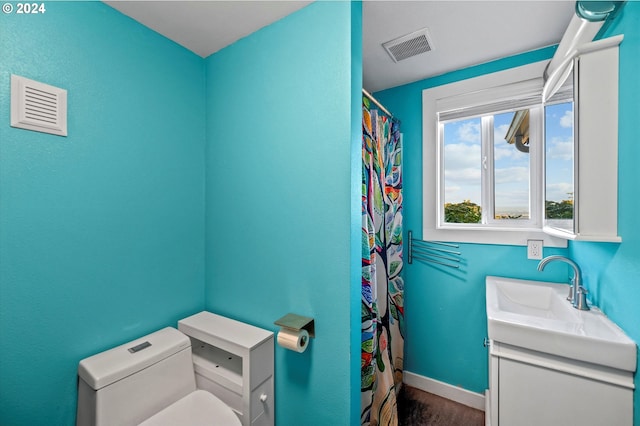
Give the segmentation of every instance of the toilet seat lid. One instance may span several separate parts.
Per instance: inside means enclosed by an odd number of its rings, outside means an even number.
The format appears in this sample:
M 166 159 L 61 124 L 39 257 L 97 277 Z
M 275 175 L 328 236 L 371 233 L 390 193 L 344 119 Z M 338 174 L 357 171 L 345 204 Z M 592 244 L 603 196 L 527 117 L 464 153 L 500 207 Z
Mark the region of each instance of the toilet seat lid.
M 144 421 L 138 426 L 173 426 L 177 425 L 192 426 L 241 426 L 240 420 L 234 413 L 231 408 L 214 395 L 204 390 L 196 390 Z

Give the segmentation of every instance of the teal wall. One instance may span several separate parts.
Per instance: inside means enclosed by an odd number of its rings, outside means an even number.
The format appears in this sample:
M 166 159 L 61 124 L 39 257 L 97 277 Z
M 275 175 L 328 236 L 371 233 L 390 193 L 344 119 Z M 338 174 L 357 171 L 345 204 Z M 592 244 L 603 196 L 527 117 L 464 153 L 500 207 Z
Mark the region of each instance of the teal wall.
M 405 342 L 405 370 L 482 394 L 488 386 L 488 355 L 482 341 L 487 335 L 487 323 L 485 307 L 485 276 L 493 275 L 561 282 L 567 280 L 568 270 L 563 264 L 550 264 L 543 274 L 536 271 L 538 261 L 527 260 L 526 247 L 499 245 L 461 244 L 462 266 L 460 271 L 415 261 L 404 266 L 406 331 Z M 423 173 L 432 173 L 422 168 L 422 91 L 429 88 L 551 58 L 556 48 L 551 47 L 503 59 L 375 93 L 375 97 L 400 119 L 404 150 L 403 161 L 403 206 L 405 237 L 408 230 L 412 230 L 418 239 L 422 234 L 423 197 L 422 192 Z M 567 250 L 544 248 L 544 255 L 565 254 Z
M 363 132 L 362 121 L 362 94 L 361 90 L 363 85 L 362 44 L 362 2 L 352 2 L 351 55 L 351 155 L 351 218 L 350 255 L 351 275 L 350 279 L 351 301 L 350 309 L 351 317 L 350 321 L 351 337 L 350 364 L 351 412 L 349 424 L 354 425 L 360 424 L 361 406 L 360 396 L 361 378 L 360 372 L 361 366 L 361 347 L 362 335 L 361 331 L 362 281 L 362 175 L 363 168 L 362 149 Z
M 0 425 L 47 424 L 70 425 L 75 423 L 77 363 L 80 359 L 162 327 L 205 308 L 275 331 L 274 320 L 289 312 L 315 317 L 317 335 L 304 355 L 276 348 L 276 415 L 279 424 L 355 424 L 359 422 L 360 174 L 362 56 L 361 47 L 361 2 L 317 2 L 204 60 L 99 2 L 49 3 L 43 16 L 0 15 L 0 104 L 9 106 L 9 75 L 13 73 L 69 89 L 69 137 L 65 138 L 10 128 L 8 108 L 0 110 L 0 253 Z
M 75 425 L 77 363 L 80 359 L 160 328 L 204 307 L 204 164 L 205 135 L 204 60 L 99 2 L 47 2 L 45 15 L 0 15 L 0 425 Z M 54 136 L 9 127 L 10 73 L 68 89 L 69 137 Z
M 350 263 L 354 257 L 359 272 L 360 260 L 352 251 L 360 249 L 351 240 L 351 223 L 360 219 L 360 204 L 352 202 L 360 174 L 351 172 L 352 154 L 360 148 L 361 138 L 354 135 L 353 118 L 360 124 L 359 109 L 352 108 L 353 99 L 360 103 L 361 78 L 352 74 L 361 74 L 361 55 L 361 42 L 351 35 L 361 32 L 360 6 L 347 2 L 317 2 L 286 18 L 267 27 L 207 58 L 206 63 L 207 90 L 206 259 L 206 309 L 274 331 L 273 321 L 290 312 L 315 318 L 316 335 L 306 352 L 300 354 L 275 346 L 276 424 L 333 425 L 358 423 L 359 387 L 352 388 L 354 356 L 359 359 L 359 346 L 353 347 L 354 335 L 350 332 L 354 287 L 359 288 L 361 278 L 353 276 Z
M 640 180 L 640 169 L 637 164 L 640 157 L 637 132 L 640 109 L 638 102 L 640 98 L 640 79 L 637 74 L 640 64 L 640 2 L 629 2 L 623 7 L 622 12 L 606 31 L 604 37 L 620 34 L 624 34 L 624 39 L 620 46 L 619 121 L 619 131 L 618 148 L 619 152 L 618 225 L 619 234 L 622 238 L 622 244 L 575 242 L 570 242 L 569 253 L 581 266 L 584 276 L 584 284 L 588 289 L 594 302 L 636 342 L 640 342 L 640 255 L 640 228 L 637 223 L 640 209 L 640 190 L 637 185 Z M 636 388 L 634 403 L 634 424 L 640 426 L 640 382 L 636 374 L 635 384 Z

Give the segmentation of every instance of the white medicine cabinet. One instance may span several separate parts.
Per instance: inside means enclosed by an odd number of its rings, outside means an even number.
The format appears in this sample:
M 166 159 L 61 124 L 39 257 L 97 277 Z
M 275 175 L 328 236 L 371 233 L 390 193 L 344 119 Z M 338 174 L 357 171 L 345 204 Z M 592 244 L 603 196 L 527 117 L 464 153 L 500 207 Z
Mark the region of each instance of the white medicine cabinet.
M 618 200 L 618 89 L 619 45 L 623 38 L 621 35 L 585 44 L 578 49 L 573 61 L 573 99 L 563 101 L 573 109 L 573 136 L 561 144 L 545 136 L 545 197 L 544 230 L 547 234 L 568 239 L 590 241 L 621 242 L 617 232 Z M 563 100 L 546 103 L 546 126 L 552 126 L 553 108 L 562 107 Z M 564 192 L 566 200 L 558 200 L 558 192 Z

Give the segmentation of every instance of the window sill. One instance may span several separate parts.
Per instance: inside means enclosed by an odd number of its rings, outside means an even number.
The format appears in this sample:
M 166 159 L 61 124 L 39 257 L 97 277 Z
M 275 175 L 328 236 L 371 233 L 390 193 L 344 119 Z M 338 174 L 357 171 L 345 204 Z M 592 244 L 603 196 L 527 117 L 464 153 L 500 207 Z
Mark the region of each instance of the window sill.
M 552 227 L 545 226 L 544 231 L 550 235 L 569 240 L 581 241 L 600 242 L 607 242 L 618 243 L 622 242 L 621 237 L 617 235 L 604 232 L 601 232 L 589 234 L 575 234 L 569 231 Z
M 423 240 L 465 243 L 485 244 L 527 246 L 527 240 L 543 240 L 543 247 L 567 248 L 567 240 L 546 234 L 541 229 L 531 228 L 527 229 L 501 228 L 484 229 L 480 228 L 464 229 L 454 229 L 441 228 L 437 229 L 425 229 L 423 232 Z

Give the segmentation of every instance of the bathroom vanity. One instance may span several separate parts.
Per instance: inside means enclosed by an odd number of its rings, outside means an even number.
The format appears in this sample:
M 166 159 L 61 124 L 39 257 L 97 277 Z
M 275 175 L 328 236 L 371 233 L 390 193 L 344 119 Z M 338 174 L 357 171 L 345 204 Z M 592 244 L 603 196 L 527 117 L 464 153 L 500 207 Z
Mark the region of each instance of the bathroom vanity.
M 491 426 L 506 425 L 545 425 L 549 426 L 556 425 L 633 425 L 633 373 L 617 369 L 581 362 L 491 341 L 489 364 L 489 390 L 487 402 L 486 424 Z
M 636 344 L 597 308 L 587 311 L 578 311 L 566 300 L 567 286 L 562 284 L 493 277 L 486 277 L 486 289 L 489 343 L 489 389 L 486 395 L 486 424 L 493 426 L 616 425 L 633 425 L 633 409 L 634 373 L 636 369 Z

